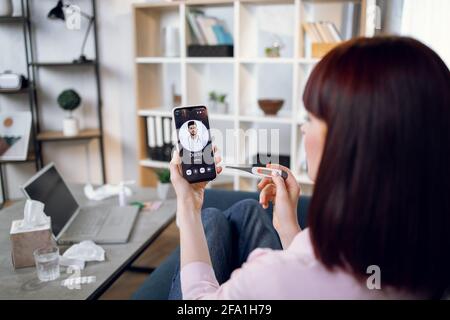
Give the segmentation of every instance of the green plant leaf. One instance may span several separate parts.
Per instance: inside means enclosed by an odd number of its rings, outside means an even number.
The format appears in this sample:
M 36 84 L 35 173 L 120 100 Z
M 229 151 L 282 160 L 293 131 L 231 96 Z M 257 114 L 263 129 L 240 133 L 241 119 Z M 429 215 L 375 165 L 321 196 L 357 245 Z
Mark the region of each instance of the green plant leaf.
M 209 99 L 213 101 L 217 101 L 217 95 L 215 91 L 211 91 L 209 94 Z
M 81 102 L 81 98 L 78 93 L 74 90 L 72 89 L 67 89 L 69 90 L 65 90 L 58 96 L 57 101 L 60 107 L 64 110 L 68 111 L 72 111 L 76 109 L 80 106 Z
M 170 170 L 168 169 L 161 169 L 157 171 L 156 172 L 156 173 L 160 182 L 163 183 L 169 183 L 170 181 Z

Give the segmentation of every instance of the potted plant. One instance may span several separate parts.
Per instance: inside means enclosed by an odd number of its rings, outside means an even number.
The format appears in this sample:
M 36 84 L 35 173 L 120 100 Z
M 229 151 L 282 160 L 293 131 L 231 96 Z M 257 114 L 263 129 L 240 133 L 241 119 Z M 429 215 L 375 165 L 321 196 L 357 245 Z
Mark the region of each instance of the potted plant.
M 279 58 L 281 55 L 281 51 L 284 47 L 284 45 L 281 40 L 278 36 L 274 36 L 272 42 L 270 46 L 266 47 L 264 51 L 266 56 L 266 57 L 273 58 Z
M 161 169 L 156 172 L 157 175 L 159 180 L 157 187 L 157 193 L 159 198 L 162 199 L 166 199 L 175 197 L 175 191 L 171 183 L 170 178 L 170 173 L 169 169 Z
M 213 111 L 219 113 L 227 113 L 228 111 L 228 104 L 226 100 L 227 95 L 225 94 L 221 94 L 214 92 L 216 91 L 211 91 L 209 94 L 209 103 Z
M 81 102 L 81 98 L 75 90 L 71 89 L 64 90 L 58 97 L 57 101 L 59 105 L 63 110 L 68 111 L 68 116 L 65 117 L 63 121 L 63 134 L 66 136 L 76 136 L 79 131 L 78 120 L 73 116 L 72 112 L 80 106 Z

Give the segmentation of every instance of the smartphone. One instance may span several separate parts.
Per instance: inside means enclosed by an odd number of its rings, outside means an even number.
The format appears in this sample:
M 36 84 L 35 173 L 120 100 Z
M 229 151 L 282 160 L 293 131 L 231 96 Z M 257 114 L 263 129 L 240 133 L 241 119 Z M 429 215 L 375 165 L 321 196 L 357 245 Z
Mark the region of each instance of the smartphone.
M 173 109 L 173 120 L 177 135 L 177 147 L 181 160 L 181 168 L 183 177 L 190 183 L 215 180 L 216 176 L 216 167 L 214 161 L 214 156 L 208 116 L 208 111 L 206 106 L 189 106 L 185 107 L 178 107 Z

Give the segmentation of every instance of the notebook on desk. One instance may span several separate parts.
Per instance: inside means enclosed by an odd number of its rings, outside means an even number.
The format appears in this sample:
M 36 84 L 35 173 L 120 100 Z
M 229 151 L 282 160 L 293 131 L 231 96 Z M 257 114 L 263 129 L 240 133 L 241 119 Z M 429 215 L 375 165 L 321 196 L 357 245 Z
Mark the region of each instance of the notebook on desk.
M 53 163 L 50 163 L 33 176 L 33 177 L 22 186 L 22 190 L 27 198 L 42 202 L 45 206 L 44 210 L 47 216 L 51 217 L 51 222 L 52 230 L 59 244 L 67 244 L 76 243 L 85 240 L 92 240 L 97 243 L 103 244 L 120 243 L 126 243 L 129 237 L 139 210 L 137 206 L 97 206 L 81 207 L 78 203 L 59 173 Z

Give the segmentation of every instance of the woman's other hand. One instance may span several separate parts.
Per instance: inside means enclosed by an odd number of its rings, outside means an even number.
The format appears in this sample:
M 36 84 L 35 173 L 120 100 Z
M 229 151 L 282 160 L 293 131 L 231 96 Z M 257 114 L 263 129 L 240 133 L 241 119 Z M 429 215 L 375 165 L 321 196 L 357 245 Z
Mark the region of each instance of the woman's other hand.
M 289 245 L 293 238 L 300 230 L 297 215 L 297 207 L 300 194 L 300 187 L 291 171 L 286 167 L 276 164 L 268 164 L 267 167 L 276 169 L 280 169 L 288 173 L 288 177 L 285 181 L 280 175 L 275 174 L 270 178 L 263 178 L 258 185 L 260 191 L 260 202 L 264 209 L 269 206 L 269 202 L 272 202 L 274 206 L 273 211 L 273 224 L 281 239 L 284 249 Z

